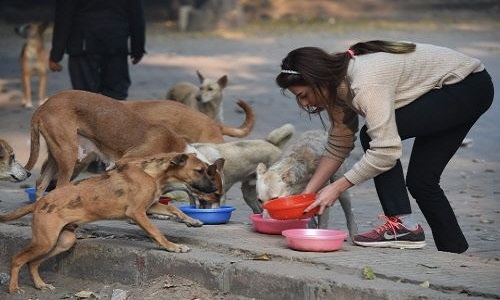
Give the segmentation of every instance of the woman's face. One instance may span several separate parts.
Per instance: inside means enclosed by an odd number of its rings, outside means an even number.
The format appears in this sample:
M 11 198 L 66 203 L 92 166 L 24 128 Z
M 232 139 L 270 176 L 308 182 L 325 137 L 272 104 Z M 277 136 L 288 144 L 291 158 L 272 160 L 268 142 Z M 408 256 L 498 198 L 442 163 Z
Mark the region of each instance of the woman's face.
M 313 90 L 310 86 L 291 86 L 287 89 L 295 95 L 298 101 L 303 108 L 312 107 L 324 108 L 323 100 L 322 102 L 321 99 L 318 99 L 318 96 Z M 326 89 L 321 90 L 323 97 L 327 95 Z

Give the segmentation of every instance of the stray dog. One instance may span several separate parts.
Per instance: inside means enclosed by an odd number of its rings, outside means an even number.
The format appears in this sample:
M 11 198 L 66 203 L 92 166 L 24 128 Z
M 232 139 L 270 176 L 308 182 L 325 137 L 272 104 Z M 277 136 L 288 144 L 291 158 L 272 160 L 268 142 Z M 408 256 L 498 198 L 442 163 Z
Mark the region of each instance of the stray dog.
M 180 102 L 188 106 L 200 111 L 219 123 L 223 123 L 222 91 L 227 86 L 228 78 L 226 74 L 217 80 L 206 78 L 197 70 L 196 72 L 200 82 L 200 86 L 185 82 L 178 83 L 173 86 L 167 91 L 166 98 L 168 100 L 172 100 Z
M 46 89 L 49 59 L 48 58 L 48 53 L 45 48 L 43 36 L 44 32 L 48 26 L 48 22 L 42 23 L 30 23 L 15 28 L 15 32 L 26 40 L 22 48 L 20 55 L 20 65 L 22 74 L 23 96 L 23 106 L 27 108 L 32 108 L 32 100 L 31 77 L 36 74 L 39 78 L 39 90 L 38 88 L 39 105 L 42 104 L 46 97 Z
M 228 136 L 240 138 L 247 136 L 253 128 L 255 123 L 255 113 L 251 106 L 241 99 L 236 103 L 246 112 L 246 117 L 243 123 L 238 127 L 232 127 L 215 121 L 206 115 L 179 102 L 167 100 L 129 100 L 122 103 L 139 114 L 144 118 L 150 121 L 169 125 L 179 135 L 186 139 L 188 143 L 196 142 L 211 143 L 224 143 L 224 136 Z
M 146 212 L 153 207 L 153 211 L 176 216 L 188 225 L 198 227 L 204 224 L 200 221 L 189 217 L 173 206 L 156 203 L 166 187 L 173 182 L 183 182 L 200 191 L 210 193 L 216 189 L 213 180 L 215 165 L 209 166 L 197 158 L 195 154 L 173 153 L 163 153 L 125 163 L 117 162 L 116 168 L 100 176 L 86 179 L 54 190 L 34 203 L 0 217 L 1 222 L 13 220 L 33 212 L 32 229 L 32 240 L 30 245 L 12 258 L 9 288 L 9 293 L 22 292 L 18 284 L 19 269 L 27 262 L 36 289 L 55 288 L 43 281 L 38 272 L 40 264 L 47 259 L 71 248 L 76 242 L 75 231 L 78 225 L 105 219 L 131 219 L 141 227 L 151 238 L 168 251 L 173 252 L 186 252 L 190 250 L 187 246 L 170 242 L 163 234 L 148 218 Z
M 31 170 L 34 166 L 38 158 L 40 145 L 40 133 L 44 138 L 47 145 L 48 158 L 41 167 L 41 175 L 36 181 L 36 194 L 39 199 L 52 181 L 57 178 L 56 187 L 60 187 L 69 183 L 88 162 L 88 157 L 96 157 L 107 165 L 107 169 L 113 168 L 115 162 L 120 159 L 124 161 L 163 152 L 190 152 L 197 153 L 199 158 L 207 162 L 205 158 L 166 125 L 149 122 L 128 108 L 121 102 L 102 95 L 84 91 L 71 90 L 62 92 L 51 97 L 33 113 L 31 124 L 31 135 L 30 156 L 25 168 Z M 221 196 L 223 191 L 218 191 Z
M 31 174 L 31 173 L 24 168 L 15 158 L 14 152 L 11 146 L 4 140 L 0 138 L 0 180 L 6 180 L 14 182 L 19 182 L 27 179 Z
M 219 144 L 207 143 L 195 143 L 191 144 L 210 161 L 215 161 L 221 158 L 225 160 L 223 171 L 224 178 L 223 189 L 225 193 L 237 182 L 241 182 L 241 189 L 244 200 L 254 213 L 262 213 L 262 207 L 257 200 L 257 197 L 255 184 L 256 168 L 259 163 L 267 164 L 268 165 L 274 163 L 282 155 L 282 149 L 285 144 L 292 136 L 294 132 L 294 126 L 290 124 L 286 124 L 269 133 L 266 139 L 247 140 L 228 142 Z M 213 202 L 208 205 L 202 201 L 198 201 L 201 203 L 192 203 L 199 207 L 214 208 L 224 203 Z M 225 203 L 225 196 L 220 200 Z
M 256 187 L 259 200 L 263 202 L 276 198 L 301 193 L 312 176 L 319 161 L 323 153 L 327 139 L 327 133 L 321 130 L 305 131 L 297 141 L 285 149 L 281 158 L 268 168 L 263 162 L 257 166 L 257 180 Z M 351 208 L 351 203 L 349 194 L 344 192 L 339 199 L 345 215 L 349 232 L 351 237 L 357 233 L 357 228 Z M 321 228 L 327 228 L 329 216 L 329 207 L 323 214 L 319 216 L 319 221 L 317 225 Z M 339 170 L 337 174 L 343 174 L 345 169 L 344 163 Z M 334 174 L 331 179 L 332 182 L 340 175 Z

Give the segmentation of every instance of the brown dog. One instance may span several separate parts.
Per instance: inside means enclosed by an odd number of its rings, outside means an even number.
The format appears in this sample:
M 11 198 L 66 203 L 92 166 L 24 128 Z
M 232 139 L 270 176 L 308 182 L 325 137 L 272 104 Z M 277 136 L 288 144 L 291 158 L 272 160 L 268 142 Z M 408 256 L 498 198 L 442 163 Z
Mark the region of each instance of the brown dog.
M 13 150 L 11 146 L 4 140 L 0 138 L 0 180 L 8 180 L 14 182 L 19 182 L 24 180 L 28 178 L 31 174 L 15 159 L 15 155 Z
M 177 101 L 186 105 L 203 113 L 220 124 L 224 122 L 223 116 L 222 95 L 223 89 L 227 86 L 228 78 L 226 74 L 216 80 L 204 77 L 197 69 L 196 73 L 198 77 L 200 84 L 199 86 L 186 82 L 181 82 L 174 85 L 167 91 L 166 99 L 169 100 Z
M 122 102 L 128 107 L 148 120 L 170 125 L 174 130 L 178 134 L 185 138 L 189 142 L 218 143 L 224 143 L 224 136 L 239 137 L 239 138 L 247 136 L 253 128 L 255 123 L 255 113 L 251 106 L 241 99 L 236 103 L 245 111 L 246 117 L 241 126 L 237 127 L 231 127 L 215 121 L 206 115 L 179 102 L 168 100 L 144 100 L 129 101 Z
M 146 212 L 168 215 L 176 217 L 189 226 L 202 226 L 203 222 L 189 217 L 173 206 L 157 203 L 159 197 L 170 184 L 181 182 L 203 192 L 212 193 L 216 188 L 213 180 L 216 170 L 214 165 L 209 166 L 197 158 L 195 154 L 165 153 L 123 163 L 117 162 L 117 168 L 97 177 L 89 178 L 54 190 L 34 203 L 0 217 L 1 222 L 13 220 L 32 212 L 33 216 L 31 244 L 23 251 L 12 258 L 10 280 L 8 289 L 10 293 L 23 291 L 18 287 L 18 277 L 20 268 L 27 263 L 36 289 L 53 288 L 42 280 L 38 272 L 40 264 L 47 259 L 71 248 L 76 241 L 75 229 L 78 225 L 104 219 L 131 219 L 136 223 L 153 239 L 166 250 L 173 252 L 186 252 L 190 250 L 187 246 L 168 241 L 163 234 L 148 218 Z
M 98 94 L 83 91 L 71 90 L 62 92 L 51 97 L 33 113 L 31 124 L 31 141 L 30 156 L 25 168 L 31 170 L 34 166 L 38 158 L 40 145 L 40 132 L 43 136 L 47 145 L 48 158 L 42 166 L 41 175 L 36 181 L 37 199 L 41 197 L 51 181 L 57 178 L 56 188 L 69 184 L 73 174 L 77 174 L 82 164 L 88 163 L 88 156 L 96 156 L 107 165 L 109 170 L 119 158 L 124 161 L 131 159 L 164 152 L 186 152 L 199 153 L 196 149 L 188 145 L 185 140 L 171 130 L 168 125 L 149 122 L 128 108 L 120 101 Z M 198 154 L 199 158 L 206 162 L 202 155 Z
M 20 56 L 20 63 L 22 76 L 23 92 L 23 105 L 27 108 L 32 108 L 32 100 L 31 77 L 36 74 L 39 78 L 39 87 L 38 92 L 39 104 L 42 104 L 46 97 L 46 90 L 48 67 L 48 53 L 45 48 L 43 36 L 44 32 L 48 26 L 48 22 L 42 23 L 30 23 L 15 28 L 15 32 L 26 40 L 22 48 Z

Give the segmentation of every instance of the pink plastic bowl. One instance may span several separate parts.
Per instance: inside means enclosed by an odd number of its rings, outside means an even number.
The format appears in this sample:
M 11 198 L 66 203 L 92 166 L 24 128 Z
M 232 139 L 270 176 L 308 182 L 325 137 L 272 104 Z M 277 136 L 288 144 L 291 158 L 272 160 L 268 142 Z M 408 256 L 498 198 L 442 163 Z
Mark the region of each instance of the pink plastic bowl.
M 307 227 L 307 223 L 309 222 L 310 218 L 306 219 L 290 220 L 279 220 L 267 218 L 263 218 L 262 214 L 252 214 L 250 216 L 254 229 L 258 232 L 268 234 L 282 234 L 282 231 L 289 229 L 297 229 L 295 228 L 303 229 Z
M 293 249 L 302 251 L 323 252 L 327 252 L 339 250 L 342 246 L 347 235 L 347 232 L 338 230 L 324 229 L 289 229 L 283 231 L 282 234 L 285 238 L 288 246 Z
M 263 204 L 263 208 L 267 210 L 270 216 L 275 219 L 281 220 L 302 219 L 311 217 L 319 212 L 319 206 L 304 214 L 303 211 L 311 204 L 315 201 L 316 194 L 296 194 L 298 195 L 293 195 L 281 197 L 268 201 Z

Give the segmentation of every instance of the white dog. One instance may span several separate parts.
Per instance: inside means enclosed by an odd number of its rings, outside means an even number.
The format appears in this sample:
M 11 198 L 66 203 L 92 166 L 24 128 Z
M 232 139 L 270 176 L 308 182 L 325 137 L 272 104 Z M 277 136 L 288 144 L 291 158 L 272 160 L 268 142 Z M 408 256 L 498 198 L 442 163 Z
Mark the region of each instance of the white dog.
M 263 202 L 279 197 L 301 193 L 312 176 L 321 157 L 325 148 L 325 144 L 327 139 L 327 132 L 321 130 L 305 131 L 298 140 L 285 149 L 280 159 L 268 168 L 262 163 L 258 165 L 256 170 L 257 178 L 256 189 L 259 200 Z M 352 213 L 350 197 L 349 193 L 344 192 L 339 199 L 346 218 L 348 231 L 351 237 L 357 233 L 357 226 Z M 319 218 L 319 228 L 328 228 L 329 212 L 328 208 Z M 338 174 L 343 174 L 345 171 L 344 163 L 338 171 Z M 333 175 L 331 181 L 336 179 L 337 175 Z
M 166 99 L 180 102 L 207 115 L 214 120 L 220 123 L 224 123 L 223 117 L 222 94 L 223 89 L 227 86 L 228 78 L 226 74 L 217 80 L 206 78 L 198 71 L 196 72 L 200 82 L 199 86 L 186 82 L 177 83 L 169 89 L 166 95 Z

